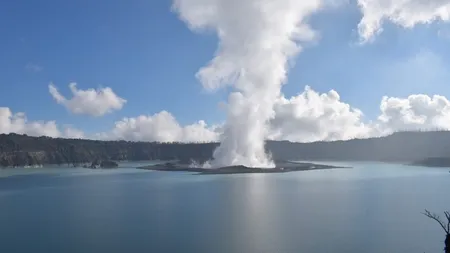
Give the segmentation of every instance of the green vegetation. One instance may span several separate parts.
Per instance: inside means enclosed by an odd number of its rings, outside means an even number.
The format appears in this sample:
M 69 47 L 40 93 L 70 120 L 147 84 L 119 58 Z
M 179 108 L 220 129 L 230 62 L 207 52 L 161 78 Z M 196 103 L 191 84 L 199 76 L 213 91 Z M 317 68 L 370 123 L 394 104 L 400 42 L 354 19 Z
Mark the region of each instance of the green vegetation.
M 169 143 L 114 141 L 103 141 L 41 137 L 33 137 L 15 134 L 0 134 L 0 167 L 7 167 L 50 164 L 77 166 L 84 164 L 90 164 L 95 161 L 121 161 L 128 160 L 132 161 L 145 160 L 180 160 L 185 162 L 193 160 L 201 163 L 212 158 L 212 153 L 219 143 Z M 433 132 L 400 132 L 386 137 L 343 141 L 304 143 L 294 143 L 286 141 L 268 141 L 266 147 L 276 160 L 311 160 L 356 161 L 383 161 L 409 163 L 422 160 L 432 157 L 446 158 L 450 159 L 450 131 L 435 131 Z
M 208 159 L 212 156 L 212 152 L 217 144 L 191 144 L 169 143 L 152 143 L 138 142 L 116 141 L 102 141 L 71 139 L 67 139 L 44 137 L 32 137 L 24 135 L 12 134 L 0 134 L 0 166 L 5 167 L 51 164 L 59 165 L 78 166 L 85 164 L 90 164 L 95 161 L 119 161 L 130 160 L 134 161 L 143 160 L 172 160 L 179 159 L 186 160 L 190 159 L 203 160 Z

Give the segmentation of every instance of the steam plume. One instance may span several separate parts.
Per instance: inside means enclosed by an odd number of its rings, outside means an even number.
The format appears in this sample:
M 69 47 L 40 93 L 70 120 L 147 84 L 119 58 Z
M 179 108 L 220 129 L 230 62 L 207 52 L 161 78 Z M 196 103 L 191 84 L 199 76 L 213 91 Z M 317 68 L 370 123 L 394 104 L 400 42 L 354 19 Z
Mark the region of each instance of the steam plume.
M 268 121 L 274 117 L 273 107 L 276 100 L 280 95 L 281 86 L 286 82 L 288 65 L 290 60 L 301 51 L 300 42 L 310 40 L 315 37 L 315 33 L 305 22 L 307 17 L 320 8 L 322 0 L 174 0 L 173 8 L 184 22 L 194 31 L 211 30 L 217 33 L 219 41 L 218 48 L 215 56 L 207 66 L 199 70 L 197 76 L 205 88 L 215 90 L 231 84 L 233 88 L 228 101 L 227 119 L 221 139 L 221 145 L 215 150 L 212 166 L 216 167 L 234 165 L 243 165 L 251 167 L 274 167 L 273 161 L 265 151 L 265 139 L 268 129 Z

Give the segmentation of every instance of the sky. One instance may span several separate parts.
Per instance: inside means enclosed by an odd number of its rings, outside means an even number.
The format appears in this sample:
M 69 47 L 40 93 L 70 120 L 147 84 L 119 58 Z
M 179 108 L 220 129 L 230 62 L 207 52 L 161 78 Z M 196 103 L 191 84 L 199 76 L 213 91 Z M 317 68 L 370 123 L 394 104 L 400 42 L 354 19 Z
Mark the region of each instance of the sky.
M 210 141 L 219 139 L 226 116 L 224 106 L 231 88 L 211 90 L 203 86 L 196 73 L 211 61 L 219 48 L 216 32 L 206 29 L 195 30 L 181 18 L 182 12 L 174 9 L 170 0 L 94 1 L 20 0 L 5 2 L 0 7 L 0 134 L 13 132 L 37 136 L 45 135 L 54 137 L 159 141 Z M 395 0 L 313 0 L 321 3 L 321 7 L 307 15 L 306 23 L 314 30 L 316 36 L 302 43 L 302 51 L 291 60 L 287 79 L 274 106 L 275 115 L 270 121 L 270 130 L 266 138 L 299 141 L 333 140 L 377 136 L 400 130 L 450 128 L 450 67 L 450 1 Z M 185 0 L 187 4 L 205 1 Z

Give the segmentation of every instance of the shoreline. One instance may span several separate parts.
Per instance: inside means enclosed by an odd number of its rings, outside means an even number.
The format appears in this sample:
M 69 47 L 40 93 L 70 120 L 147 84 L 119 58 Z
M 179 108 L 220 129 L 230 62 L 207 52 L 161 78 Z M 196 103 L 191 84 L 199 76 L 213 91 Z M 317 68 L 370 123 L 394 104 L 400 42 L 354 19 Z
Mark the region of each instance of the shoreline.
M 156 171 L 173 172 L 191 172 L 195 175 L 213 175 L 236 174 L 262 174 L 281 173 L 285 173 L 303 171 L 319 170 L 334 169 L 343 169 L 341 168 L 351 169 L 351 167 L 338 166 L 310 163 L 294 162 L 284 161 L 280 163 L 277 163 L 275 168 L 258 168 L 248 167 L 240 165 L 236 166 L 231 166 L 216 168 L 215 169 L 209 168 L 191 167 L 187 164 L 177 163 L 169 163 L 137 167 L 137 169 Z

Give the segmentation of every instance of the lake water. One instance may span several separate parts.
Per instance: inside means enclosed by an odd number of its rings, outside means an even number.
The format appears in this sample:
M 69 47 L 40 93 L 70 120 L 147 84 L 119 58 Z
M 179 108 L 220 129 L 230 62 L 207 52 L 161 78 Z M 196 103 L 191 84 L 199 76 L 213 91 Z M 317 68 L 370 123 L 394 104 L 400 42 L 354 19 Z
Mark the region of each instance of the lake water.
M 285 174 L 221 175 L 199 176 L 186 173 L 171 173 L 134 170 L 135 163 L 126 163 L 116 170 L 98 170 L 55 168 L 0 170 L 0 252 L 171 252 L 291 253 L 296 252 L 314 253 L 335 252 L 349 253 L 414 252 L 422 253 L 443 252 L 444 233 L 438 225 L 421 214 L 425 208 L 438 212 L 450 209 L 450 174 L 447 169 L 426 168 L 377 163 L 349 163 L 354 169 L 343 169 L 289 173 Z

